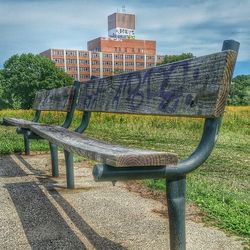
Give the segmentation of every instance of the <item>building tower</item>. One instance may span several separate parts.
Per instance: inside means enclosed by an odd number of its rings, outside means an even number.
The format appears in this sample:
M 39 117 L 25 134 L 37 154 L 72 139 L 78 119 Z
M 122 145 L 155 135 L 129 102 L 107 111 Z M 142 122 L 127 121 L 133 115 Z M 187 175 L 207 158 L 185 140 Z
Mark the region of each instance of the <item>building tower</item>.
M 108 16 L 108 36 L 113 38 L 128 39 L 135 39 L 135 16 L 134 14 L 118 13 L 112 13 L 114 14 Z

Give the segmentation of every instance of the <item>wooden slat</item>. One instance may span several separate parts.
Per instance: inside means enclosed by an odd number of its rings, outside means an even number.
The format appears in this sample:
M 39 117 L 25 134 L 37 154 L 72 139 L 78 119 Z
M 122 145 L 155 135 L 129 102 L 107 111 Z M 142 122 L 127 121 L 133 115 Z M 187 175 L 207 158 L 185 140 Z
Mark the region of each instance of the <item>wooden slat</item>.
M 49 90 L 45 90 L 38 92 L 35 98 L 33 105 L 33 109 L 35 110 L 39 110 L 44 111 L 46 110 L 51 111 L 49 110 L 58 111 L 63 111 L 67 112 L 70 111 L 73 99 L 74 93 L 74 87 L 70 86 L 71 87 L 63 87 Z
M 3 118 L 3 122 L 6 124 L 23 128 L 30 128 L 28 127 L 32 124 L 36 125 L 34 124 L 39 124 L 31 121 L 30 121 L 22 119 L 12 118 Z
M 163 65 L 140 71 L 97 79 L 91 80 L 81 86 L 79 101 L 77 109 L 89 111 L 146 114 L 169 115 L 185 116 L 208 117 L 217 117 L 222 115 L 225 105 L 228 93 L 233 68 L 236 58 L 236 53 L 233 51 L 225 51 L 196 58 Z
M 151 166 L 172 165 L 176 165 L 178 160 L 177 155 L 172 153 L 163 152 L 148 150 L 139 149 L 124 147 L 117 145 L 111 144 L 98 140 L 83 136 L 78 133 L 69 131 L 61 127 L 56 126 L 40 125 L 31 125 L 30 128 L 33 132 L 46 139 L 54 144 L 61 146 L 68 151 L 76 153 L 87 157 L 93 160 L 99 161 L 109 165 L 118 167 L 131 166 Z

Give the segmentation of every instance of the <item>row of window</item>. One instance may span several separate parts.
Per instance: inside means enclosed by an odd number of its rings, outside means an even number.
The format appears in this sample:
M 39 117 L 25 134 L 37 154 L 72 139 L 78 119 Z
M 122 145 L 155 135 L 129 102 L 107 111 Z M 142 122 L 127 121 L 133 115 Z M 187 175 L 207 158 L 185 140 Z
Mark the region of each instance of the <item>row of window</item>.
M 64 59 L 60 58 L 55 58 L 52 60 L 56 63 L 64 63 Z
M 77 60 L 75 59 L 67 59 L 67 64 L 77 64 Z M 65 60 L 61 59 L 55 58 L 57 59 L 53 59 L 54 62 L 62 64 L 65 62 L 63 61 Z M 82 64 L 87 64 L 88 66 L 89 62 L 88 60 L 79 60 L 79 63 Z M 103 61 L 103 65 L 110 65 L 111 67 L 112 63 L 111 61 L 110 61 Z M 134 62 L 125 62 L 125 66 L 134 66 Z M 114 62 L 114 65 L 119 66 L 123 66 L 123 62 Z M 100 62 L 98 61 L 92 61 L 92 65 L 100 65 Z M 154 63 L 147 63 L 147 66 L 152 67 L 150 66 L 154 66 Z M 141 66 L 144 63 L 140 63 Z M 138 63 L 137 64 L 138 66 Z
M 64 51 L 62 50 L 53 50 L 53 55 L 56 56 L 62 56 L 64 55 Z M 78 51 L 66 51 L 66 55 L 69 56 L 76 56 L 77 52 Z M 79 56 L 82 57 L 87 57 L 89 56 L 89 52 L 83 52 L 79 51 Z M 117 59 L 123 59 L 123 54 L 114 54 L 114 58 Z M 91 56 L 93 58 L 99 58 L 100 56 L 100 54 L 98 53 L 93 53 L 92 51 Z M 112 54 L 103 53 L 103 58 L 112 58 Z M 134 55 L 125 55 L 125 58 L 128 59 L 133 59 L 134 57 Z M 146 56 L 146 59 L 149 60 L 154 60 L 155 58 L 155 56 Z M 144 55 L 136 55 L 136 59 L 144 59 Z M 159 60 L 163 60 L 164 56 L 160 56 L 160 55 L 156 57 Z
M 115 52 L 126 52 L 124 53 L 130 52 L 134 53 L 138 52 L 139 53 L 143 53 L 144 51 L 144 49 L 142 48 L 127 48 L 115 47 Z
M 51 53 L 55 56 L 62 56 L 64 55 L 64 51 L 62 50 L 53 50 L 53 53 Z M 66 56 L 75 56 L 77 55 L 77 51 L 72 51 L 66 50 L 65 52 Z M 78 55 L 81 57 L 87 57 L 89 56 L 89 52 L 79 51 L 78 50 Z M 91 55 L 92 58 L 99 58 L 100 56 L 100 54 L 95 52 L 92 52 Z M 116 59 L 123 59 L 123 54 L 115 54 L 114 57 Z M 112 58 L 112 54 L 104 53 L 103 54 L 103 58 Z M 128 59 L 133 59 L 134 57 L 134 55 L 125 55 L 125 58 Z M 144 59 L 144 55 L 136 55 L 136 59 Z M 156 58 L 153 56 L 146 56 L 147 60 L 153 60 Z M 156 57 L 159 60 L 163 60 L 164 58 L 165 57 L 160 55 Z M 116 48 L 117 52 L 120 52 L 118 48 Z M 142 51 L 139 49 L 138 49 L 138 50 Z M 133 52 L 135 52 L 134 50 Z
M 112 65 L 112 61 L 103 61 L 103 65 Z
M 67 69 L 67 71 L 77 70 L 77 67 L 72 66 L 68 66 Z M 89 71 L 89 67 L 79 67 L 79 70 L 82 71 Z M 114 62 L 114 66 L 122 66 L 124 65 L 123 62 Z M 134 63 L 132 62 L 125 62 L 125 66 L 134 66 Z M 142 62 L 136 62 L 136 66 L 144 67 L 144 63 Z M 146 64 L 147 68 L 149 67 L 153 67 L 155 66 L 154 63 L 148 63 Z M 100 62 L 98 61 L 92 61 L 92 65 L 100 65 Z M 111 66 L 113 64 L 110 62 L 103 62 L 103 65 L 107 65 Z M 59 67 L 63 69 L 65 68 L 63 67 Z
M 79 71 L 82 72 L 89 72 L 90 70 L 90 68 L 88 67 L 79 67 Z M 103 68 L 103 72 L 112 72 L 112 68 Z M 70 71 L 75 70 L 76 72 L 77 68 L 73 67 L 67 67 L 67 70 Z M 100 68 L 92 68 L 92 72 L 100 72 Z M 131 71 L 133 71 L 132 69 Z
M 80 79 L 89 79 L 89 75 L 80 75 Z
M 103 72 L 107 72 L 112 73 L 112 68 L 103 68 Z

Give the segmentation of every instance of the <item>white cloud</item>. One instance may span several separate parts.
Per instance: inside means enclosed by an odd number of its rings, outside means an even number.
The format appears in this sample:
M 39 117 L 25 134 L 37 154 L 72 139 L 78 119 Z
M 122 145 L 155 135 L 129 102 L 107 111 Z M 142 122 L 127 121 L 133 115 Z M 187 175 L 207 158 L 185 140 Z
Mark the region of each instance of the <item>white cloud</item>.
M 218 51 L 224 39 L 235 39 L 240 41 L 241 45 L 239 57 L 240 60 L 250 60 L 250 0 L 223 0 L 213 1 L 200 0 L 186 1 L 182 0 L 154 1 L 136 1 L 130 2 L 122 0 L 98 1 L 76 0 L 74 1 L 60 0 L 29 1 L 31 0 L 8 1 L 0 0 L 0 30 L 1 34 L 0 45 L 0 50 L 3 60 L 15 53 L 32 52 L 37 53 L 50 47 L 69 48 L 86 48 L 87 41 L 96 37 L 107 35 L 107 16 L 112 13 L 124 3 L 128 6 L 128 11 L 136 14 L 137 22 L 137 26 L 136 30 L 137 38 L 156 40 L 158 45 L 158 51 L 163 54 L 169 54 L 187 52 L 191 52 L 197 55 L 201 55 Z

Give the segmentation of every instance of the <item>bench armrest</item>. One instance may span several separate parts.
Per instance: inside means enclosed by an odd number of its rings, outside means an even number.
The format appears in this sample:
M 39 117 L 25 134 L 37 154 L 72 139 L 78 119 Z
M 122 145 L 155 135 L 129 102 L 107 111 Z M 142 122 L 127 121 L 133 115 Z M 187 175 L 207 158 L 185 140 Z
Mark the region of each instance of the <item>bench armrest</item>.
M 198 146 L 192 154 L 187 158 L 179 162 L 177 166 L 179 171 L 181 174 L 185 174 L 194 170 L 204 163 L 211 153 L 214 147 L 217 140 L 222 118 L 207 118 L 205 120 L 202 137 Z
M 141 167 L 126 167 L 120 168 L 114 167 L 104 164 L 99 164 L 95 166 L 93 170 L 93 174 L 95 181 L 110 181 L 125 180 L 144 179 L 155 178 L 153 179 L 164 178 L 171 178 L 185 175 L 190 172 L 202 165 L 209 156 L 213 149 L 217 139 L 220 126 L 222 118 L 206 118 L 204 125 L 203 134 L 199 144 L 195 150 L 190 156 L 185 159 L 181 161 L 176 165 L 161 166 Z

